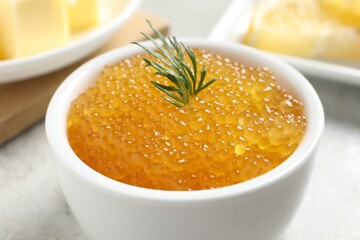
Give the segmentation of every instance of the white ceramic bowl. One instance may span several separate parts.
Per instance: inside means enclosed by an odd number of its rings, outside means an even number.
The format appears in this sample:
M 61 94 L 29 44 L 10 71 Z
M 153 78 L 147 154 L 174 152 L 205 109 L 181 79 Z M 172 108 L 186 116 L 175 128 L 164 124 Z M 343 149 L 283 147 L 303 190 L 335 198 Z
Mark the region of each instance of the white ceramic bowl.
M 218 53 L 231 59 L 253 66 L 267 66 L 272 70 L 280 83 L 304 103 L 308 124 L 303 140 L 295 152 L 281 165 L 265 174 L 248 181 L 230 186 L 211 190 L 193 191 L 166 191 L 141 188 L 118 182 L 99 174 L 81 161 L 72 150 L 67 140 L 66 127 L 66 120 L 70 104 L 76 97 L 95 81 L 104 65 L 129 57 L 143 51 L 137 46 L 133 45 L 114 50 L 98 57 L 83 65 L 67 78 L 56 92 L 49 106 L 46 118 L 46 130 L 49 142 L 56 156 L 56 165 L 60 182 L 66 198 L 75 216 L 86 233 L 92 240 L 110 240 L 114 239 L 135 240 L 245 240 L 278 240 L 283 234 L 293 217 L 304 195 L 311 172 L 314 157 L 324 126 L 324 117 L 321 103 L 315 91 L 306 79 L 289 65 L 250 48 L 232 43 L 222 43 L 201 39 L 181 39 L 187 46 L 204 48 Z M 147 41 L 146 46 L 152 46 Z

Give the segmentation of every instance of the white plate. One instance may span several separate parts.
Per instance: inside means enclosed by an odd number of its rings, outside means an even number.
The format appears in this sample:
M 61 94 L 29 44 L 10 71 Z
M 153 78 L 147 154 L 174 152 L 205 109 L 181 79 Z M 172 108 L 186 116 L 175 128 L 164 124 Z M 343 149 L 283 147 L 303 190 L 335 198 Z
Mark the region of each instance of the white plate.
M 360 86 L 360 61 L 356 62 L 328 62 L 302 58 L 282 54 L 268 53 L 278 57 L 292 65 L 305 75 L 316 77 L 316 79 L 335 81 L 341 83 L 345 83 Z M 245 33 L 246 32 L 250 22 L 250 18 L 254 7 L 259 0 L 234 0 L 230 5 L 228 9 L 208 37 L 213 40 L 240 42 Z
M 100 8 L 101 24 L 95 27 L 79 33 L 72 37 L 71 42 L 63 46 L 38 54 L 27 57 L 0 61 L 0 83 L 12 82 L 14 81 L 27 79 L 47 73 L 59 69 L 77 61 L 93 52 L 103 45 L 129 18 L 140 4 L 141 0 L 128 0 L 124 9 L 124 1 L 114 0 L 100 0 Z

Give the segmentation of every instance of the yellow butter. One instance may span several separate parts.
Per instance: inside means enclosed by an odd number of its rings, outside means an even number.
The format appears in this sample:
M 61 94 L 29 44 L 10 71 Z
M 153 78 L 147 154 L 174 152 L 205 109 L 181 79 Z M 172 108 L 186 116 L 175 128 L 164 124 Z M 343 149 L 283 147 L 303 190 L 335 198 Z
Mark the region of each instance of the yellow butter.
M 96 0 L 68 0 L 68 11 L 70 22 L 71 29 L 72 31 L 76 31 L 84 29 L 95 25 L 99 23 L 99 18 L 98 1 Z
M 0 60 L 5 59 L 5 56 L 3 47 L 3 43 L 2 40 L 1 42 L 2 38 L 0 34 Z
M 358 27 L 360 27 L 360 0 L 320 0 L 320 3 L 329 14 L 337 17 L 344 23 L 350 25 Z
M 2 54 L 6 58 L 13 58 L 22 57 L 42 52 L 62 45 L 70 41 L 70 30 L 67 16 L 66 3 L 62 0 L 0 0 L 0 35 L 4 53 Z
M 261 2 L 256 8 L 248 30 L 243 41 L 247 44 L 262 50 L 310 58 L 348 60 L 356 60 L 360 59 L 360 33 L 358 29 L 352 26 L 346 25 L 337 19 L 329 17 L 323 10 L 317 0 L 269 0 Z

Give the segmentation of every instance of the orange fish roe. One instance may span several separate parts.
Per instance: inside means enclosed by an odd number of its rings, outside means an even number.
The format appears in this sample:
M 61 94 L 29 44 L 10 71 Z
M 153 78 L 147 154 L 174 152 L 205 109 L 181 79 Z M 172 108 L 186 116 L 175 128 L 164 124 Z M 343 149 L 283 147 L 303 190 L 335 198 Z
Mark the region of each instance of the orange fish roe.
M 169 85 L 169 81 L 163 77 L 153 75 L 153 69 L 145 66 L 143 58 L 154 59 L 148 55 L 135 56 L 110 66 L 106 66 L 95 84 L 73 102 L 68 115 L 68 134 L 69 142 L 75 153 L 89 166 L 100 173 L 113 179 L 129 184 L 147 188 L 169 190 L 195 190 L 217 188 L 245 181 L 267 172 L 282 163 L 296 148 L 300 142 L 306 127 L 307 120 L 303 115 L 303 104 L 294 98 L 279 86 L 275 78 L 268 69 L 247 67 L 205 50 L 194 49 L 199 66 L 206 65 L 208 70 L 206 79 L 217 78 L 216 82 L 191 99 L 185 107 L 178 108 L 162 99 L 163 93 L 150 84 L 150 80 Z

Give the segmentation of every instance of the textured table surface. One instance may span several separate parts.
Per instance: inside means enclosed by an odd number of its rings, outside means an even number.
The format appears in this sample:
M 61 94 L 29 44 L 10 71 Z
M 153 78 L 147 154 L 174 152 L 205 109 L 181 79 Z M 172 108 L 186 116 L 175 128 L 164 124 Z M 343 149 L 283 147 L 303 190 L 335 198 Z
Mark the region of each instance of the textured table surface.
M 306 196 L 296 216 L 285 235 L 283 240 L 360 240 L 360 88 L 331 83 L 317 79 L 309 79 L 318 92 L 325 108 L 326 124 L 324 135 L 320 146 L 314 171 Z M 13 140 L 0 147 L 0 240 L 87 240 L 73 216 L 64 198 L 54 173 L 53 157 L 47 142 L 44 129 L 44 123 L 41 122 Z M 140 8 L 169 18 L 173 28 L 173 33 L 179 36 L 206 36 L 210 31 L 230 1 L 208 0 L 170 0 L 166 1 L 156 0 L 145 0 Z

